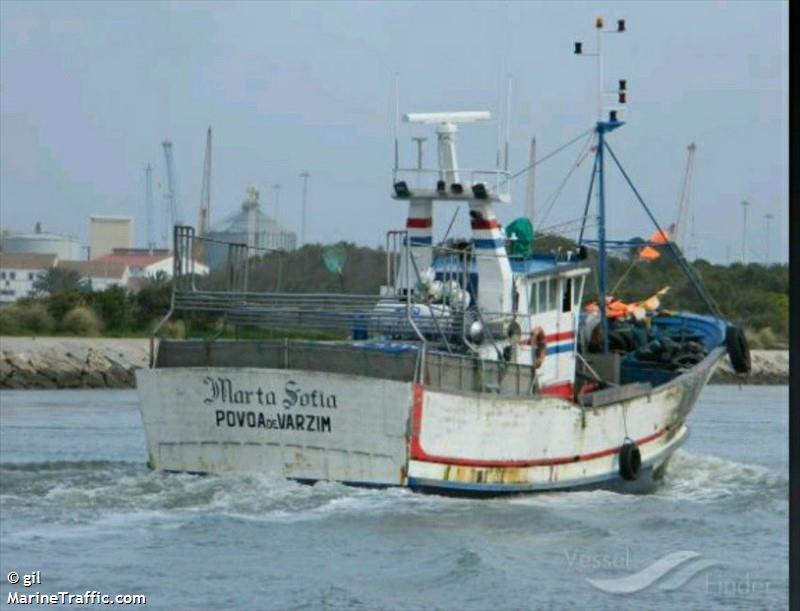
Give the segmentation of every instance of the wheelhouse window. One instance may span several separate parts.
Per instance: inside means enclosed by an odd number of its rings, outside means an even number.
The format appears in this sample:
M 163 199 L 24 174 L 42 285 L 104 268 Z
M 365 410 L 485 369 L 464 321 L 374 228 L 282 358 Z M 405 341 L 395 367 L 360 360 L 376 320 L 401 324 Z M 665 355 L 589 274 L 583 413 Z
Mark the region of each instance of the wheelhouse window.
M 558 307 L 558 279 L 552 278 L 547 282 L 548 286 L 548 298 L 547 302 L 548 306 L 547 309 L 551 311 L 556 311 Z
M 529 290 L 529 296 L 530 300 L 529 305 L 529 313 L 534 314 L 538 312 L 538 282 L 533 281 L 528 284 Z
M 573 287 L 573 293 L 572 297 L 573 301 L 573 308 L 577 310 L 580 308 L 582 295 L 585 281 L 585 277 L 573 279 L 574 286 Z
M 562 292 L 562 299 L 561 312 L 570 312 L 572 308 L 573 280 L 572 278 L 566 278 L 561 280 L 563 289 Z
M 538 286 L 538 304 L 537 313 L 541 313 L 547 311 L 547 282 L 545 281 L 537 282 Z

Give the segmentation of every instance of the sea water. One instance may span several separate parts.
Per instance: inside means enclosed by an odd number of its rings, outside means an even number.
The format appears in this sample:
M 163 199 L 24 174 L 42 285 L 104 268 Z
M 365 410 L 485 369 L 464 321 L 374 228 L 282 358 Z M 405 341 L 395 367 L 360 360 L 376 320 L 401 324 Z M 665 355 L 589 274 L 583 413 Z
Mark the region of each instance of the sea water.
M 135 391 L 3 391 L 0 401 L 0 607 L 8 608 L 9 595 L 71 593 L 144 594 L 148 609 L 186 608 L 459 609 L 516 608 L 782 609 L 788 607 L 788 388 L 784 386 L 707 386 L 689 420 L 691 437 L 672 459 L 663 485 L 652 495 L 636 496 L 604 492 L 552 493 L 491 500 L 472 500 L 419 495 L 403 490 L 367 490 L 326 483 L 308 486 L 255 474 L 195 475 L 154 473 L 146 468 L 145 442 Z M 16 573 L 20 582 L 9 584 L 9 573 Z

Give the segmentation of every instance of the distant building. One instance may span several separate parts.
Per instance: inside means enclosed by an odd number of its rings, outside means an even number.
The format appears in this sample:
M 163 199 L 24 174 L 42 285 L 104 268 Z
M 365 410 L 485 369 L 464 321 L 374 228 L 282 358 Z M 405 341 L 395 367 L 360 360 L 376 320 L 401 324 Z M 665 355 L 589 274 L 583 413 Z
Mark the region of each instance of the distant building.
M 29 296 L 33 293 L 33 285 L 38 276 L 48 269 L 56 265 L 59 259 L 55 254 L 21 253 L 12 253 L 0 252 L 0 303 L 12 303 L 21 298 Z
M 33 233 L 23 233 L 5 232 L 2 243 L 2 251 L 10 253 L 48 254 L 54 254 L 60 259 L 81 259 L 81 245 L 76 237 L 67 235 L 43 231 L 41 223 L 37 223 Z
M 119 263 L 125 265 L 129 268 L 129 275 L 131 279 L 148 278 L 153 278 L 160 272 L 171 278 L 173 274 L 174 259 L 170 251 L 165 249 L 126 248 L 128 249 L 116 249 L 111 253 L 101 257 L 96 261 Z M 194 265 L 195 273 L 199 275 L 209 275 L 209 267 L 195 260 Z
M 101 291 L 113 286 L 127 287 L 130 275 L 127 266 L 121 263 L 101 261 L 94 260 L 92 261 L 58 261 L 58 267 L 60 268 L 74 271 L 80 274 L 82 280 L 87 282 L 91 290 L 96 291 Z
M 132 217 L 116 216 L 107 216 L 91 215 L 90 220 L 90 259 L 94 260 L 112 252 L 116 248 L 130 249 L 133 244 L 133 221 Z
M 207 237 L 218 241 L 245 244 L 254 249 L 254 254 L 263 254 L 265 250 L 295 250 L 297 243 L 296 233 L 282 227 L 273 219 L 261 211 L 259 201 L 259 191 L 251 186 L 247 193 L 247 198 L 242 204 L 240 210 L 213 225 Z M 204 259 L 211 269 L 219 269 L 225 265 L 228 253 L 227 244 L 219 244 L 212 241 L 204 244 Z

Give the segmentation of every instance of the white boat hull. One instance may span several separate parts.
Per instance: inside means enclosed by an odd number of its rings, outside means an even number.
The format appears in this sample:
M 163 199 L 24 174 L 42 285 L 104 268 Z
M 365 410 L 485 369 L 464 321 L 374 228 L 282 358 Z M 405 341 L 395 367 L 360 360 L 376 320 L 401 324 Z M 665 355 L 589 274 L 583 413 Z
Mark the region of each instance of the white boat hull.
M 557 397 L 508 398 L 489 394 L 441 392 L 407 382 L 301 370 L 210 367 L 176 367 L 138 371 L 137 384 L 152 469 L 193 472 L 253 471 L 306 481 L 328 480 L 368 486 L 405 486 L 431 492 L 488 495 L 603 486 L 642 490 L 689 434 L 685 420 L 722 353 L 717 349 L 698 366 L 669 383 L 638 396 L 597 407 L 583 407 Z M 642 469 L 634 482 L 620 478 L 619 449 L 625 439 L 635 440 L 641 453 Z

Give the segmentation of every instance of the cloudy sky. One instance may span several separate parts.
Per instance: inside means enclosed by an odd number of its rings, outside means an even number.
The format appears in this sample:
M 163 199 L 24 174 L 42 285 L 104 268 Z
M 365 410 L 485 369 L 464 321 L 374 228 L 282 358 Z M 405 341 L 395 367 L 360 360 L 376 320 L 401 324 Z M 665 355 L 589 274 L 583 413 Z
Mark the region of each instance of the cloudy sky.
M 269 213 L 274 213 L 274 184 L 280 184 L 280 222 L 299 230 L 302 170 L 310 171 L 308 240 L 327 242 L 346 239 L 369 245 L 381 244 L 386 230 L 404 225 L 405 205 L 390 199 L 395 75 L 400 74 L 400 111 L 491 110 L 493 121 L 462 127 L 459 135 L 461 163 L 469 167 L 493 167 L 503 115 L 504 82 L 511 74 L 510 166 L 513 171 L 527 165 L 529 139 L 535 135 L 541 156 L 592 126 L 597 114 L 594 60 L 572 55 L 573 40 L 583 40 L 591 52 L 598 6 L 609 23 L 625 17 L 629 31 L 603 37 L 607 87 L 626 77 L 629 91 L 625 127 L 611 135 L 612 146 L 663 224 L 674 221 L 688 143 L 697 145 L 692 207 L 697 255 L 716 261 L 739 260 L 742 247 L 742 200 L 749 200 L 748 260 L 786 260 L 788 237 L 788 3 L 777 0 L 620 3 L 544 2 L 296 2 L 292 3 L 20 2 L 0 1 L 0 228 L 28 231 L 40 220 L 47 230 L 76 234 L 86 241 L 90 213 L 134 215 L 138 243 L 145 243 L 144 166 L 152 162 L 159 183 L 165 174 L 161 140 L 173 140 L 181 216 L 197 223 L 206 127 L 213 128 L 212 223 L 237 209 L 249 184 L 258 186 Z M 580 152 L 575 146 L 538 168 L 536 178 L 537 224 L 548 226 L 580 217 L 590 169 L 584 161 L 554 201 L 552 197 Z M 647 236 L 652 228 L 618 178 L 608 178 L 610 237 Z M 513 203 L 498 208 L 504 224 L 523 212 L 525 175 L 513 181 Z M 411 135 L 425 135 L 426 129 L 401 125 L 401 157 L 406 165 L 416 161 Z M 435 232 L 441 236 L 455 209 L 452 204 L 437 207 Z M 467 231 L 465 213 L 456 216 L 455 230 Z M 436 158 L 429 140 L 426 159 Z M 775 215 L 768 232 L 766 214 Z

